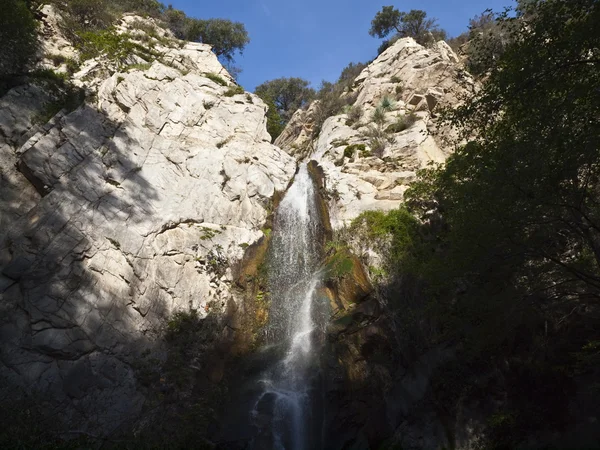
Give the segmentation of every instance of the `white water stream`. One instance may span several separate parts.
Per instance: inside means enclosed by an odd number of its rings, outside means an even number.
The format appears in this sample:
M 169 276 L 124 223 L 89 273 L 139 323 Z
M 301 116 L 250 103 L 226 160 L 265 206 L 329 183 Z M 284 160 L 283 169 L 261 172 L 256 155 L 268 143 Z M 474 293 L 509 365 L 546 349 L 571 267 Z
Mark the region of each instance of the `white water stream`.
M 269 264 L 269 282 L 271 305 L 267 340 L 270 344 L 283 345 L 285 349 L 280 360 L 265 371 L 261 380 L 263 391 L 254 408 L 254 415 L 261 407 L 261 402 L 268 402 L 271 416 L 270 439 L 273 450 L 312 450 L 318 447 L 315 436 L 316 423 L 312 396 L 318 371 L 318 335 L 323 323 L 319 309 L 317 292 L 320 285 L 319 263 L 320 257 L 319 237 L 320 223 L 316 200 L 315 187 L 304 163 L 296 175 L 294 182 L 285 195 L 276 212 Z

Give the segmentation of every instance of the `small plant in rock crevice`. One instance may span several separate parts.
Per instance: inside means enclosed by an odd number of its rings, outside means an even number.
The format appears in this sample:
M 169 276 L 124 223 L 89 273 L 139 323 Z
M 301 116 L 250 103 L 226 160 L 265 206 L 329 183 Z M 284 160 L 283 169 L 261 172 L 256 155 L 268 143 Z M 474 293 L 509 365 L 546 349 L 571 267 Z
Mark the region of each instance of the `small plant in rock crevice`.
M 398 133 L 403 131 L 409 128 L 418 120 L 418 116 L 414 113 L 410 112 L 412 113 L 404 115 L 398 117 L 395 123 L 392 124 L 386 128 L 386 131 L 390 133 Z
M 245 92 L 242 86 L 237 85 L 239 86 L 233 86 L 228 89 L 224 94 L 224 96 L 228 97 L 232 97 L 236 95 L 242 94 Z
M 227 81 L 220 76 L 216 74 L 207 72 L 203 74 L 205 77 L 218 84 L 222 86 L 226 86 L 228 85 Z

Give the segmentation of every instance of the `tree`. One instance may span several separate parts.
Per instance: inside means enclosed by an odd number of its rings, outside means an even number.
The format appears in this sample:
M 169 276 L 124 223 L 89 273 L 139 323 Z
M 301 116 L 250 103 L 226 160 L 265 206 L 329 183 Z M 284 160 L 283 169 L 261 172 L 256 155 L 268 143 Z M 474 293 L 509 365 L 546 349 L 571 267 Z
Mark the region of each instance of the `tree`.
M 0 14 L 0 53 L 0 78 L 17 74 L 25 70 L 28 63 L 35 55 L 37 47 L 37 37 L 36 30 L 37 26 L 34 18 L 26 3 L 21 0 L 2 0 L 2 14 Z
M 371 28 L 368 33 L 373 37 L 384 38 L 394 30 L 398 33 L 392 39 L 396 39 L 404 37 L 413 37 L 420 45 L 425 45 L 435 41 L 445 39 L 446 35 L 445 31 L 439 28 L 436 24 L 437 20 L 432 18 L 427 18 L 426 12 L 421 10 L 412 10 L 407 13 L 399 11 L 392 6 L 384 6 L 381 11 L 377 13 L 371 24 Z M 389 41 L 385 41 L 380 50 L 384 50 L 391 45 Z
M 290 78 L 279 78 L 265 82 L 255 88 L 255 93 L 265 101 L 271 100 L 276 107 L 279 114 L 286 124 L 296 110 L 305 106 L 313 98 L 315 94 L 308 81 L 297 77 Z
M 205 20 L 188 18 L 185 27 L 184 37 L 188 40 L 193 41 L 197 41 L 211 45 L 215 54 L 226 61 L 231 62 L 236 51 L 242 53 L 244 48 L 250 41 L 247 31 L 242 23 L 224 19 L 211 19 Z
M 364 63 L 353 63 L 351 62 L 343 69 L 338 80 L 338 84 L 342 84 L 347 87 L 351 86 L 356 78 L 368 65 Z
M 512 20 L 497 20 L 497 15 L 489 10 L 485 10 L 482 14 L 471 19 L 469 23 L 469 31 L 468 36 L 469 40 L 466 50 L 467 57 L 466 66 L 470 73 L 481 76 L 486 74 L 496 63 L 512 41 L 516 22 Z
M 271 137 L 273 142 L 281 133 L 285 127 L 285 123 L 278 111 L 272 99 L 266 98 L 262 100 L 264 100 L 268 107 L 267 114 L 267 130 Z
M 394 30 L 398 33 L 402 33 L 401 24 L 402 19 L 405 13 L 399 11 L 392 6 L 383 6 L 381 11 L 377 13 L 371 24 L 371 28 L 368 33 L 373 37 L 384 38 Z
M 453 390 L 454 399 L 468 392 L 469 386 L 490 366 L 503 375 L 507 397 L 505 409 L 517 420 L 505 422 L 501 429 L 491 427 L 484 448 L 520 448 L 528 446 L 522 442 L 542 429 L 559 429 L 572 418 L 565 395 L 552 396 L 548 392 L 568 392 L 577 372 L 578 355 L 598 341 L 598 329 L 586 326 L 598 321 L 594 315 L 600 301 L 600 80 L 600 3 L 596 0 L 547 0 L 530 3 L 521 17 L 499 16 L 499 25 L 511 31 L 509 43 L 490 68 L 480 90 L 455 110 L 447 112 L 447 120 L 461 130 L 456 151 L 442 167 L 421 172 L 418 181 L 404 196 L 431 232 L 427 241 L 435 244 L 432 250 L 423 254 L 418 273 L 426 280 L 428 310 L 444 341 L 458 343 L 461 373 L 475 374 L 465 381 L 463 392 Z
M 600 127 L 600 36 L 596 30 L 600 19 L 600 4 L 595 0 L 544 0 L 527 4 L 527 19 L 502 16 L 497 19 L 512 30 L 510 43 L 491 69 L 482 89 L 462 106 L 449 113 L 448 121 L 462 130 L 460 138 L 470 141 L 459 148 L 443 167 L 422 173 L 420 180 L 407 194 L 413 208 L 426 219 L 433 207 L 443 219 L 447 230 L 441 237 L 444 254 L 433 266 L 432 276 L 442 291 L 451 292 L 462 286 L 458 307 L 474 321 L 498 307 L 521 312 L 531 304 L 538 308 L 569 307 L 600 301 Z

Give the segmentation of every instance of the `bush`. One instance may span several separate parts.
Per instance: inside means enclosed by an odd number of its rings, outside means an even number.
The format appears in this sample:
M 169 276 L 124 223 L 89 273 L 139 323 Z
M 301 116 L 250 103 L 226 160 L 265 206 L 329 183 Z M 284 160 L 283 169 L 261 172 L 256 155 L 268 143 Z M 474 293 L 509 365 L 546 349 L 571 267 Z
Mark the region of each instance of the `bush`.
M 224 61 L 231 62 L 236 51 L 242 51 L 249 41 L 247 32 L 243 24 L 224 19 L 215 19 L 201 20 L 187 17 L 184 12 L 163 4 L 155 0 L 73 0 L 65 1 L 53 0 L 54 5 L 59 9 L 64 20 L 64 30 L 73 36 L 78 35 L 83 32 L 108 30 L 122 13 L 131 12 L 163 20 L 166 27 L 170 29 L 177 38 L 182 39 L 201 42 L 211 45 L 214 53 Z M 162 40 L 153 28 L 145 24 L 140 27 L 138 22 L 138 27 L 156 39 Z
M 366 147 L 365 144 L 351 144 L 353 145 L 348 145 L 344 150 L 344 157 L 351 158 L 353 157 L 356 151 L 360 151 L 362 155 L 362 152 L 366 151 Z
M 390 111 L 394 109 L 395 105 L 393 101 L 389 97 L 385 96 L 381 101 L 379 107 L 385 111 Z
M 2 2 L 2 12 L 0 16 L 0 78 L 18 74 L 24 72 L 29 62 L 34 58 L 37 47 L 36 23 L 32 14 L 28 8 L 26 2 L 21 0 L 6 0 Z
M 218 84 L 222 86 L 226 86 L 229 84 L 222 77 L 216 74 L 212 73 L 204 73 L 203 75 L 207 78 Z
M 411 112 L 411 113 L 403 116 L 399 116 L 396 122 L 392 124 L 386 128 L 386 132 L 391 133 L 398 133 L 405 130 L 409 128 L 418 120 L 418 116 Z
M 115 29 L 112 27 L 104 30 L 94 31 L 83 31 L 78 34 L 80 39 L 76 46 L 81 53 L 81 60 L 85 60 L 97 57 L 103 54 L 112 60 L 122 60 L 133 53 L 134 47 L 126 35 L 116 33 Z
M 364 112 L 362 107 L 358 105 L 355 105 L 350 108 L 347 113 L 348 119 L 347 117 L 346 125 L 351 126 L 359 122 L 362 117 Z
M 373 137 L 369 139 L 369 144 L 371 151 L 371 153 L 380 158 L 382 157 L 387 143 L 385 139 L 380 137 Z
M 373 113 L 371 117 L 373 122 L 378 125 L 380 126 L 384 125 L 386 120 L 385 113 L 384 109 L 380 107 L 377 107 Z
M 232 97 L 235 95 L 243 94 L 245 92 L 242 86 L 236 85 L 237 86 L 232 86 L 223 94 L 227 97 Z
M 267 112 L 267 132 L 271 135 L 271 140 L 273 143 L 285 128 L 285 122 L 279 113 L 278 109 L 273 101 L 269 97 L 265 100 L 264 100 L 268 107 Z
M 49 69 L 43 69 L 31 73 L 30 76 L 33 83 L 39 83 L 43 84 L 48 93 L 52 95 L 52 100 L 46 103 L 39 113 L 32 118 L 33 123 L 42 124 L 47 122 L 59 112 L 64 109 L 66 113 L 70 113 L 82 104 L 85 98 L 85 91 L 75 87 L 67 82 L 67 76 L 62 73 L 57 73 Z

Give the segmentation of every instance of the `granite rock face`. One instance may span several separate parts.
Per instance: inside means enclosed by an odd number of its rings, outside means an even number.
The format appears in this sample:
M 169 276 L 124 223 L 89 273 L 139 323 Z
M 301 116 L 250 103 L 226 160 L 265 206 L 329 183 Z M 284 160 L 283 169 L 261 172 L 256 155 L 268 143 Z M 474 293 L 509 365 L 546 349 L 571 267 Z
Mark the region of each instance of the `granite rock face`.
M 452 150 L 444 138 L 453 130 L 441 129 L 436 122 L 436 113 L 441 106 L 456 104 L 462 95 L 476 89 L 476 83 L 463 68 L 454 52 L 445 42 L 441 41 L 429 48 L 419 45 L 411 37 L 399 40 L 365 68 L 355 80 L 351 90 L 342 95 L 356 97 L 349 112 L 328 117 L 314 140 L 313 109 L 319 106 L 314 103 L 305 110 L 298 110 L 275 143 L 298 159 L 315 159 L 324 168 L 331 199 L 330 207 L 333 228 L 339 228 L 366 210 L 378 209 L 387 210 L 395 208 L 402 203 L 407 184 L 415 178 L 417 170 L 431 163 L 443 162 Z M 378 122 L 373 118 L 376 110 L 384 114 Z M 361 117 L 357 120 L 349 120 L 353 112 Z
M 47 123 L 36 123 L 36 117 L 47 101 L 43 88 L 32 84 L 16 87 L 0 100 L 1 211 L 0 250 L 0 376 L 6 389 L 0 393 L 5 401 L 15 387 L 37 395 L 60 420 L 68 422 L 72 428 L 102 435 L 135 416 L 146 402 L 131 364 L 145 349 L 159 353 L 158 339 L 167 318 L 175 311 L 195 308 L 203 314 L 212 309 L 222 310 L 232 298 L 233 267 L 242 257 L 246 247 L 260 239 L 273 194 L 286 188 L 296 169 L 295 160 L 273 145 L 266 130 L 265 105 L 257 96 L 232 90 L 235 85 L 208 45 L 176 41 L 172 46 L 160 44 L 161 58 L 142 68 L 119 71 L 103 60 L 89 60 L 74 77 L 77 84 L 88 91 L 88 100 L 72 112 L 61 111 Z M 53 51 L 71 48 L 58 39 Z M 120 26 L 125 30 L 133 19 L 126 17 Z

